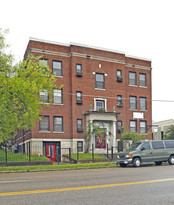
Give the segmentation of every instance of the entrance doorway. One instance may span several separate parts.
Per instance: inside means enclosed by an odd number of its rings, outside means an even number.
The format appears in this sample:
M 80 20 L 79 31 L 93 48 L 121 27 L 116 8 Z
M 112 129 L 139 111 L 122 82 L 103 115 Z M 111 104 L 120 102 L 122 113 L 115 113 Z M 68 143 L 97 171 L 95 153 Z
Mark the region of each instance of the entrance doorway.
M 106 133 L 101 133 L 100 135 L 95 137 L 95 148 L 102 149 L 106 148 Z
M 58 156 L 59 158 L 59 163 L 61 160 L 61 155 L 60 142 L 44 142 L 43 147 L 44 155 L 54 162 L 58 161 Z
M 46 147 L 46 157 L 47 157 L 53 161 L 54 163 L 56 160 L 56 145 L 54 144 L 47 144 Z

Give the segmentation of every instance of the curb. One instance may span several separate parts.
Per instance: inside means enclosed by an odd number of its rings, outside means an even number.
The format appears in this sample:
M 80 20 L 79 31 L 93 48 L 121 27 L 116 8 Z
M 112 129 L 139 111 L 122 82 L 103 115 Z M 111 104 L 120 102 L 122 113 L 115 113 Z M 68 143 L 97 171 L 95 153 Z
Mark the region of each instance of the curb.
M 93 169 L 108 168 L 118 168 L 117 164 L 116 166 L 107 166 L 93 167 L 89 167 L 73 168 L 65 168 L 55 169 L 51 169 L 35 170 L 29 170 L 13 171 L 3 171 L 1 172 L 0 170 L 0 174 L 13 173 L 21 173 L 36 172 L 41 172 L 56 171 L 63 171 L 76 170 L 80 170 Z

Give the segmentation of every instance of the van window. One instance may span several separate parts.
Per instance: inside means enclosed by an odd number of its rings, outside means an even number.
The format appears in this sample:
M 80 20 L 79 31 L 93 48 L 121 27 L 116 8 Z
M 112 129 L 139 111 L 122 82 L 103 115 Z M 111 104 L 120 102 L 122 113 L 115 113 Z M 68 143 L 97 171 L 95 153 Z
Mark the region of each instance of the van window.
M 149 142 L 145 142 L 144 141 L 143 146 L 145 149 L 146 150 L 150 150 L 150 143 Z
M 166 148 L 174 148 L 174 141 L 164 141 Z
M 164 149 L 164 145 L 162 141 L 153 141 L 152 144 L 153 149 Z
M 137 149 L 141 143 L 142 142 L 139 142 L 135 143 L 131 144 L 131 145 L 128 149 L 128 151 L 132 151 Z

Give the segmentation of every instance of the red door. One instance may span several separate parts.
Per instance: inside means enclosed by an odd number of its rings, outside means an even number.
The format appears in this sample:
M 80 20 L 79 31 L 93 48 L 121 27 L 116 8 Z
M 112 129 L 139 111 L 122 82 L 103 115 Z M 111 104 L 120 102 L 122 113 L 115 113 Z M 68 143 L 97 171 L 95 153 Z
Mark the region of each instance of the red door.
M 54 144 L 47 144 L 46 147 L 46 157 L 50 158 L 53 162 L 56 162 L 56 145 Z
M 95 148 L 100 148 L 101 149 L 102 148 L 106 148 L 106 135 L 107 134 L 103 133 L 101 135 L 96 137 L 96 141 Z

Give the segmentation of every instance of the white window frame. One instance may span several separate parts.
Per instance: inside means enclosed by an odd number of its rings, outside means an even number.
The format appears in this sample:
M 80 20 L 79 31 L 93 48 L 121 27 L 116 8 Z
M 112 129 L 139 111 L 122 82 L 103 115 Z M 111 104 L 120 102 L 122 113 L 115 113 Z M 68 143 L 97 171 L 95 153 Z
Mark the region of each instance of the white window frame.
M 95 89 L 105 90 L 105 74 L 103 73 L 95 73 Z M 98 81 L 97 81 L 96 77 L 97 79 L 97 75 L 103 76 L 103 81 Z M 98 87 L 97 84 L 98 82 L 101 83 L 102 83 L 102 87 Z
M 139 82 L 139 87 L 145 87 L 146 89 L 147 85 L 147 78 L 146 73 L 139 73 Z M 142 75 L 143 76 L 146 78 L 143 80 L 140 79 Z M 142 81 L 143 82 L 144 82 L 145 85 L 140 85 Z
M 53 132 L 56 133 L 60 133 L 64 132 L 63 127 L 63 116 L 53 116 Z M 57 125 L 58 127 L 58 129 L 54 129 L 56 128 Z M 57 118 L 57 123 L 56 121 Z
M 132 132 L 137 132 L 137 121 L 135 120 L 130 120 L 129 123 L 129 130 Z M 135 122 L 135 127 L 134 125 Z M 134 129 L 136 130 L 131 130 Z M 133 126 L 132 127 L 132 125 L 133 125 Z
M 140 121 L 140 133 L 143 134 L 147 133 L 147 121 Z M 142 125 L 143 125 L 143 126 L 142 127 Z M 143 130 L 143 131 L 142 132 L 142 130 Z
M 40 103 L 49 104 L 49 95 L 48 90 L 44 89 L 43 89 L 41 90 L 40 91 L 39 95 L 40 99 Z M 48 100 L 44 101 L 44 99 L 45 98 Z
M 107 111 L 107 99 L 98 98 L 94 98 L 94 110 L 97 111 L 96 108 L 96 101 L 104 101 L 105 103 L 105 111 Z
M 62 61 L 54 60 L 52 62 L 52 67 L 53 75 L 56 77 L 63 77 L 62 63 Z M 62 68 L 56 68 L 54 67 L 54 63 L 60 63 L 61 67 Z M 60 73 L 60 75 L 57 75 L 56 70 L 58 70 Z M 55 72 L 56 74 L 54 74 Z
M 46 115 L 44 116 L 39 116 L 43 119 L 39 120 L 39 132 L 50 132 L 50 117 Z M 46 124 L 48 128 L 49 129 L 45 129 L 41 128 L 41 126 L 42 128 L 44 123 L 46 123 Z M 43 117 L 44 119 L 45 117 L 45 121 L 41 121 L 44 120 Z
M 63 90 L 61 89 L 54 89 L 53 92 L 53 104 L 60 105 L 64 104 L 63 103 Z M 55 99 L 56 97 L 61 99 L 61 103 L 55 102 Z M 56 92 L 57 91 L 59 92 Z
M 129 86 L 136 86 L 137 88 L 137 73 L 135 72 L 129 71 Z M 135 78 L 136 79 L 130 78 L 132 73 L 133 74 L 136 76 L 134 76 Z M 133 82 L 133 83 L 132 84 L 132 82 Z
M 139 100 L 139 105 L 140 103 L 139 107 L 140 105 L 140 110 L 145 111 L 147 111 L 147 98 L 145 97 L 140 97 Z M 144 108 L 143 109 L 143 107 L 144 107 Z

